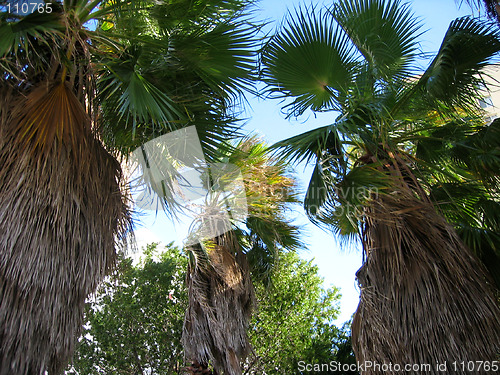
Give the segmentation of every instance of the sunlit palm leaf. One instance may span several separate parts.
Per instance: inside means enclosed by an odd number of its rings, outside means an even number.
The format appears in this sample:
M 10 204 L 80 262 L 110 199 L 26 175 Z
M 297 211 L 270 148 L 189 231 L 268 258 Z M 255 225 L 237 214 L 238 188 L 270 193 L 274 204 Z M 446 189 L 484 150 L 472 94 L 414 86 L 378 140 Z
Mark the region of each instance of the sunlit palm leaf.
M 493 56 L 500 51 L 500 33 L 495 26 L 467 17 L 463 17 L 453 21 L 450 25 L 437 55 L 419 81 L 424 93 L 430 101 L 437 101 L 448 105 L 466 108 L 477 108 L 477 98 L 481 96 L 481 91 L 485 86 L 483 68 L 494 61 Z
M 288 105 L 292 113 L 300 114 L 309 108 L 317 111 L 322 110 L 340 109 L 353 77 L 353 70 L 356 64 L 353 57 L 353 51 L 345 35 L 327 13 L 311 9 L 298 8 L 293 18 L 291 13 L 280 33 L 274 37 L 264 49 L 262 60 L 264 67 L 262 71 L 264 80 L 270 85 L 269 92 L 277 97 L 294 97 L 294 102 Z
M 417 40 L 419 33 L 420 24 L 411 12 L 407 4 L 403 4 L 399 1 L 373 0 L 349 0 L 336 3 L 332 10 L 333 16 L 342 27 L 370 65 L 370 70 L 374 80 L 382 79 L 391 81 L 395 78 L 400 78 L 409 72 L 418 47 Z
M 114 113 L 119 113 L 121 118 L 119 123 L 130 129 L 133 138 L 137 132 L 137 124 L 150 124 L 152 129 L 165 127 L 168 130 L 176 130 L 175 124 L 180 122 L 184 118 L 181 109 L 175 108 L 178 106 L 167 95 L 141 75 L 132 71 L 127 76 L 118 78 L 108 78 L 107 81 L 102 80 L 101 97 L 100 99 L 105 107 Z M 161 130 L 157 130 L 157 134 L 161 134 Z

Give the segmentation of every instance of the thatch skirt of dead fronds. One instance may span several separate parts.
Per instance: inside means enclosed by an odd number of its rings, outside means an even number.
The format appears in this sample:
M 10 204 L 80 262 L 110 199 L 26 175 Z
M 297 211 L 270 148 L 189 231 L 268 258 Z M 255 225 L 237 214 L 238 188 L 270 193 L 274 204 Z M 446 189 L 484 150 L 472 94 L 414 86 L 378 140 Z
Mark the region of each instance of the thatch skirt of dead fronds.
M 85 300 L 112 267 L 115 257 L 115 240 L 128 226 L 128 213 L 120 186 L 121 170 L 119 164 L 103 147 L 91 133 L 87 118 L 70 90 L 62 86 L 53 87 L 47 86 L 46 96 L 37 89 L 35 95 L 19 96 L 15 99 L 3 97 L 0 136 L 0 374 L 43 374 L 46 370 L 50 375 L 62 373 L 71 354 L 82 323 Z
M 378 197 L 368 210 L 363 236 L 363 243 L 367 257 L 357 275 L 361 290 L 360 302 L 352 325 L 353 343 L 358 362 L 371 361 L 381 364 L 432 364 L 432 371 L 424 373 L 438 374 L 447 373 L 468 374 L 472 372 L 459 368 L 456 372 L 450 367 L 453 361 L 497 361 L 500 348 L 500 313 L 484 268 L 459 239 L 453 229 L 436 211 L 431 203 L 421 201 L 410 193 L 399 192 Z M 384 371 L 389 374 L 421 373 L 421 371 Z M 362 375 L 381 374 L 380 369 L 370 368 Z M 475 367 L 474 374 L 492 374 L 484 368 Z M 443 372 L 435 365 L 448 363 L 448 371 Z
M 211 363 L 218 374 L 235 375 L 241 375 L 240 361 L 245 358 L 250 349 L 247 333 L 248 325 L 254 301 L 254 292 L 246 259 L 233 233 L 229 232 L 205 244 L 203 249 L 199 243 L 188 249 L 192 255 L 187 277 L 187 282 L 189 298 L 189 306 L 186 312 L 182 340 L 187 359 L 204 365 Z

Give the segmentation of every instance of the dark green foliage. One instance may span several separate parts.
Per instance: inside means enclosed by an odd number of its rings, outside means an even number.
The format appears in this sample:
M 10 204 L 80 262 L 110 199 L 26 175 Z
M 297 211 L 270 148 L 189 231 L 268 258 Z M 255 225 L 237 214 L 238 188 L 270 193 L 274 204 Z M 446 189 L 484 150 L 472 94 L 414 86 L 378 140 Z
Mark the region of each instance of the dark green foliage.
M 116 271 L 101 285 L 95 298 L 87 304 L 86 315 L 86 324 L 73 362 L 74 370 L 68 373 L 83 374 L 146 374 L 150 371 L 155 374 L 179 374 L 183 364 L 183 357 L 180 337 L 187 301 L 187 294 L 184 285 L 184 272 L 186 265 L 186 259 L 175 246 L 169 244 L 161 254 L 157 250 L 157 244 L 150 244 L 146 249 L 144 259 L 137 265 L 133 265 L 131 258 L 121 258 Z
M 337 333 L 337 336 L 334 340 L 334 350 L 335 360 L 339 363 L 344 365 L 348 365 L 351 370 L 336 372 L 337 375 L 354 375 L 359 373 L 353 369 L 357 364 L 356 359 L 353 352 L 351 334 L 351 322 L 346 322 Z
M 157 249 L 157 243 L 147 246 L 144 259 L 137 265 L 133 265 L 131 259 L 121 258 L 113 275 L 103 283 L 94 299 L 87 304 L 85 328 L 75 355 L 72 368 L 67 374 L 164 374 L 175 375 L 180 374 L 183 367 L 183 353 L 180 341 L 187 298 L 184 282 L 186 259 L 176 246 L 168 245 L 162 254 Z M 255 350 L 243 365 L 243 372 L 247 374 L 300 374 L 297 364 L 300 360 L 309 363 L 327 363 L 334 361 L 353 364 L 354 358 L 350 344 L 350 333 L 347 325 L 339 330 L 332 322 L 337 317 L 339 293 L 336 288 L 324 289 L 317 267 L 290 252 L 281 256 L 272 276 L 272 287 L 266 288 L 261 280 L 257 282 L 258 311 L 251 321 L 250 338 Z
M 298 364 L 301 360 L 307 363 L 326 363 L 337 360 L 340 348 L 346 348 L 342 343 L 341 333 L 333 323 L 337 316 L 339 310 L 337 305 L 340 295 L 337 288 L 324 289 L 322 285 L 323 281 L 318 274 L 318 268 L 309 261 L 301 260 L 296 253 L 289 252 L 281 256 L 272 278 L 272 286 L 268 289 L 261 282 L 256 283 L 256 293 L 258 297 L 258 306 L 251 323 L 250 339 L 254 347 L 254 351 L 247 361 L 244 374 L 300 374 Z M 350 361 L 355 357 L 351 354 Z M 339 343 L 339 348 L 333 345 Z

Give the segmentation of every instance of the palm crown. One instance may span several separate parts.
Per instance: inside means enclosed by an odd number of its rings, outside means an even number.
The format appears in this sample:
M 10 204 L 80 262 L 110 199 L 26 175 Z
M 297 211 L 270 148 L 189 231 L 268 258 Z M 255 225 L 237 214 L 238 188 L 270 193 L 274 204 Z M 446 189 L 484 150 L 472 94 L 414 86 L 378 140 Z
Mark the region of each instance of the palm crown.
M 287 21 L 282 31 L 272 39 L 263 52 L 263 78 L 268 84 L 268 92 L 272 97 L 291 98 L 286 107 L 291 115 L 298 115 L 309 109 L 316 111 L 331 111 L 337 115 L 334 123 L 277 143 L 275 147 L 283 149 L 291 160 L 313 162 L 315 167 L 305 199 L 305 209 L 313 221 L 331 224 L 342 234 L 355 233 L 360 228 L 352 210 L 341 208 L 347 217 L 335 211 L 342 202 L 355 210 L 368 195 L 347 193 L 347 187 L 367 192 L 377 189 L 381 191 L 391 184 L 377 166 L 384 161 L 396 157 L 402 158 L 422 184 L 428 185 L 430 174 L 444 178 L 443 165 L 429 162 L 421 155 L 429 140 L 425 136 L 432 132 L 434 138 L 441 136 L 441 141 L 453 139 L 452 128 L 459 128 L 453 134 L 470 135 L 482 129 L 477 119 L 481 116 L 477 99 L 487 73 L 482 70 L 500 48 L 499 34 L 492 26 L 466 17 L 452 21 L 438 53 L 425 71 L 417 71 L 419 24 L 407 6 L 397 1 L 342 1 L 326 11 L 298 9 L 294 18 Z M 459 172 L 453 163 L 448 163 L 447 168 L 456 168 L 446 178 L 477 178 Z M 417 169 L 435 168 L 424 177 Z M 495 171 L 495 165 L 490 165 L 482 171 Z M 495 155 L 491 155 L 490 163 L 499 163 Z M 443 149 L 435 149 L 434 153 L 441 151 L 441 156 L 446 157 Z

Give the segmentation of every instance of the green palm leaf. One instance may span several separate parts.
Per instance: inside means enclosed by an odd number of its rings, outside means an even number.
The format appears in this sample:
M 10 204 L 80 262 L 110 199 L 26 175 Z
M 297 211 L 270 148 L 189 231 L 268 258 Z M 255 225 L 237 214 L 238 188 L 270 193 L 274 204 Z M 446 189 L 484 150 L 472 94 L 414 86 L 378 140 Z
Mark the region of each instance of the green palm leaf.
M 275 143 L 271 148 L 279 149 L 280 154 L 284 159 L 288 159 L 294 163 L 299 163 L 303 162 L 310 163 L 322 158 L 322 154 L 327 151 L 329 156 L 335 157 L 339 157 L 344 154 L 342 143 L 334 126 L 330 125 L 311 130 L 302 134 Z
M 314 9 L 306 9 L 298 8 L 294 18 L 287 20 L 282 31 L 272 39 L 264 49 L 262 60 L 264 67 L 262 71 L 263 78 L 270 86 L 268 92 L 277 97 L 293 97 L 297 98 L 288 106 L 293 114 L 301 114 L 308 108 L 318 111 L 323 110 L 340 109 L 340 104 L 347 93 L 349 85 L 353 77 L 353 70 L 356 64 L 353 55 L 353 51 L 347 40 L 346 36 L 325 12 L 319 12 Z
M 209 85 L 212 90 L 225 97 L 238 98 L 243 92 L 244 87 L 248 88 L 253 76 L 253 72 L 255 68 L 255 57 L 253 36 L 255 32 L 254 26 L 247 24 L 244 20 L 235 22 L 220 22 L 214 26 L 209 24 L 185 35 L 179 33 L 171 42 L 176 54 L 188 68 L 193 69 L 205 83 Z
M 333 6 L 332 13 L 333 17 L 345 31 L 368 63 L 374 80 L 379 79 L 390 80 L 401 77 L 408 73 L 418 48 L 417 39 L 419 35 L 420 24 L 411 12 L 407 4 L 403 4 L 399 1 L 373 0 L 351 0 L 339 2 Z
M 19 51 L 19 47 L 22 46 L 25 48 L 29 47 L 28 38 L 45 38 L 50 34 L 59 34 L 65 30 L 56 12 L 48 13 L 35 12 L 24 17 L 19 17 L 19 20 L 13 22 L 6 20 L 13 15 L 9 13 L 0 13 L 0 55 L 5 55 L 11 52 L 15 53 Z
M 441 45 L 438 53 L 419 81 L 419 85 L 422 89 L 419 95 L 423 92 L 430 102 L 441 102 L 449 106 L 457 106 L 468 109 L 477 108 L 477 98 L 481 96 L 481 91 L 485 85 L 483 68 L 493 62 L 493 56 L 500 51 L 500 33 L 495 26 L 468 17 L 464 17 L 455 20 L 451 23 Z

